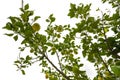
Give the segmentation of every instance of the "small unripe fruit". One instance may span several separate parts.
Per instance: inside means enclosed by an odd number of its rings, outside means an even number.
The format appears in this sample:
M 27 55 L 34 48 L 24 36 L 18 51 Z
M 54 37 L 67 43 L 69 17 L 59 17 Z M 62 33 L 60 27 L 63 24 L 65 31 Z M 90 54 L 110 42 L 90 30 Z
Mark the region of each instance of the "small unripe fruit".
M 106 77 L 110 77 L 110 73 L 108 71 L 104 71 L 106 72 L 104 73 Z
M 63 31 L 63 27 L 62 26 L 58 26 L 57 28 L 57 32 L 62 32 Z
M 60 38 L 62 36 L 59 34 L 57 34 L 57 38 Z
M 98 76 L 98 80 L 102 80 L 104 79 L 100 76 Z
M 34 49 L 32 47 L 30 50 L 30 53 L 33 53 L 34 51 Z
M 51 78 L 54 79 L 54 75 L 51 75 Z
M 34 23 L 32 26 L 32 29 L 35 31 L 39 31 L 41 27 L 40 26 L 38 23 Z
M 47 79 L 49 78 L 49 74 L 47 72 L 45 75 L 46 80 Z
M 53 51 L 51 52 L 56 52 L 56 48 L 54 47 L 53 46 L 51 50 Z

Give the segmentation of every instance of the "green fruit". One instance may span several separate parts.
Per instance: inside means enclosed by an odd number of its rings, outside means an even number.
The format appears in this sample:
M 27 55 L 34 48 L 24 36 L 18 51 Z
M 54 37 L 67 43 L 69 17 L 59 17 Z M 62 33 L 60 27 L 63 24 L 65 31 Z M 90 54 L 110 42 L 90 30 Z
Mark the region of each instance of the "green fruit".
M 57 28 L 57 32 L 62 32 L 63 30 L 62 26 L 58 26 Z
M 32 47 L 30 50 L 30 53 L 33 53 L 34 51 L 34 49 Z
M 105 77 L 110 77 L 110 73 L 107 71 L 105 71 L 104 75 L 105 73 Z
M 62 36 L 59 34 L 57 34 L 57 37 L 60 38 Z
M 32 29 L 35 31 L 39 31 L 41 27 L 38 23 L 34 23 L 32 26 Z
M 47 79 L 49 78 L 49 74 L 47 72 L 45 75 L 46 80 Z
M 53 51 L 51 52 L 56 52 L 56 48 L 54 47 L 53 46 L 51 50 Z
M 102 80 L 104 79 L 100 76 L 98 76 L 98 80 Z
M 51 75 L 51 78 L 54 79 L 54 75 Z

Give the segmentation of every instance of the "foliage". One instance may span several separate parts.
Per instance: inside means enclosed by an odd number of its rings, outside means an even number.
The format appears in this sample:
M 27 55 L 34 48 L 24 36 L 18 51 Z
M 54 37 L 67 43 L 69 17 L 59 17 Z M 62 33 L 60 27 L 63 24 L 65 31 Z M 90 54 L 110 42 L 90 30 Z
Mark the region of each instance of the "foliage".
M 13 32 L 4 34 L 11 37 L 16 41 L 18 40 L 21 35 L 23 39 L 20 44 L 24 47 L 19 47 L 19 48 L 22 53 L 26 49 L 30 48 L 30 53 L 34 55 L 30 56 L 32 55 L 28 55 L 25 57 L 19 56 L 19 59 L 14 62 L 15 64 L 21 72 L 25 75 L 25 73 L 24 69 L 27 67 L 31 66 L 34 62 L 39 62 L 39 64 L 42 68 L 42 71 L 45 75 L 46 79 L 53 80 L 90 80 L 88 76 L 86 75 L 86 71 L 82 70 L 82 68 L 84 64 L 80 62 L 80 58 L 81 59 L 79 55 L 82 54 L 86 59 L 92 63 L 94 63 L 94 65 L 98 74 L 95 76 L 94 80 L 116 80 L 120 78 L 120 54 L 119 56 L 120 48 L 120 9 L 118 3 L 120 3 L 120 0 L 101 0 L 104 2 L 102 3 L 109 2 L 116 10 L 116 12 L 110 16 L 108 13 L 102 12 L 102 18 L 98 17 L 96 18 L 92 16 L 90 16 L 90 8 L 91 4 L 89 4 L 85 5 L 81 3 L 77 6 L 78 5 L 70 3 L 70 7 L 68 15 L 71 18 L 75 18 L 79 19 L 79 22 L 76 22 L 76 27 L 71 27 L 70 24 L 64 25 L 56 25 L 58 24 L 53 25 L 56 19 L 52 13 L 46 20 L 48 24 L 47 28 L 45 31 L 46 35 L 42 34 L 39 33 L 40 28 L 43 28 L 36 22 L 40 17 L 41 16 L 36 16 L 32 19 L 32 23 L 29 17 L 34 16 L 34 11 L 29 10 L 29 4 L 27 4 L 22 8 L 20 8 L 21 12 L 22 12 L 19 17 L 10 16 L 9 19 L 10 21 L 6 23 L 6 26 L 2 28 L 8 30 Z M 56 57 L 57 60 L 58 58 L 58 65 L 54 65 L 54 61 L 51 61 L 51 57 Z M 75 42 L 77 38 L 81 42 Z M 112 35 L 108 35 L 112 32 L 115 33 Z M 82 53 L 79 52 L 79 50 L 82 50 Z M 105 61 L 104 57 L 108 58 Z M 34 25 L 37 24 L 37 27 Z

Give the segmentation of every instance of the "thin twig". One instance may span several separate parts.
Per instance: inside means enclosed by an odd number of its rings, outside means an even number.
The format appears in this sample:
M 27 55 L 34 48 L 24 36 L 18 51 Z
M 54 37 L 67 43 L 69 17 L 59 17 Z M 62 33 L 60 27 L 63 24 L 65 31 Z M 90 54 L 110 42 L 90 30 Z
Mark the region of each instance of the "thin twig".
M 72 80 L 67 76 L 65 75 L 67 74 L 65 74 L 56 67 L 52 62 L 45 54 L 46 53 L 42 52 L 39 48 L 40 53 L 43 54 L 43 55 L 52 66 L 59 72 L 62 76 L 68 80 Z
M 102 21 L 102 30 L 103 30 L 103 34 L 106 42 L 106 45 L 108 49 L 108 52 L 112 53 L 112 48 L 110 47 L 110 44 L 108 43 L 108 39 L 107 39 L 106 32 L 105 33 L 104 22 Z M 102 58 L 100 54 L 98 54 L 100 57 L 107 70 L 111 74 L 110 70 L 108 69 L 108 65 L 104 61 Z M 102 18 L 103 18 L 103 13 L 102 13 Z M 98 53 L 99 53 L 99 50 L 98 50 Z M 103 19 L 102 20 L 103 20 Z
M 108 66 L 103 59 L 100 54 L 100 52 L 98 48 L 97 47 L 97 52 L 99 57 L 102 61 L 105 67 L 110 74 L 111 74 L 110 69 L 109 71 Z M 90 43 L 94 46 L 95 48 L 94 44 Z
M 21 5 L 22 9 L 24 6 L 24 1 L 22 0 L 21 3 L 22 7 Z
M 103 30 L 103 35 L 104 35 L 105 41 L 106 42 L 106 45 L 108 49 L 108 52 L 115 56 L 115 57 L 120 59 L 120 56 L 119 55 L 117 55 L 117 52 L 116 53 L 112 49 L 109 43 L 108 43 L 109 42 L 107 36 L 106 36 L 105 28 L 104 28 L 104 22 L 102 21 L 102 30 Z M 103 16 L 104 15 L 103 12 L 101 12 L 102 13 L 102 18 L 103 18 Z M 103 19 L 102 19 L 103 20 Z
M 67 74 L 65 74 L 56 67 L 45 54 L 43 53 L 44 56 L 51 65 L 59 72 L 62 76 L 68 80 L 72 80 L 67 76 L 65 75 Z
M 103 59 L 100 54 L 100 52 L 98 48 L 97 49 L 98 57 L 101 59 L 105 67 L 109 73 L 111 73 L 109 69 L 108 70 L 108 66 Z M 94 45 L 92 42 L 90 42 L 93 46 L 95 48 L 97 47 L 95 46 Z
M 58 53 L 56 51 L 56 53 L 59 63 L 61 71 L 63 71 L 62 66 Z

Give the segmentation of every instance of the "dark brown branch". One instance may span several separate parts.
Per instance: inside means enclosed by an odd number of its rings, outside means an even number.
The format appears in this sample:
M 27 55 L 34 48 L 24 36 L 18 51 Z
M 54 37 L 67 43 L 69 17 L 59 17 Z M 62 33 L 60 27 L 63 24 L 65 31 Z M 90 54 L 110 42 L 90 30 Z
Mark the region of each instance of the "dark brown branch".
M 99 58 L 101 59 L 108 72 L 111 73 L 109 69 L 108 70 L 108 66 L 103 59 L 100 54 L 98 49 L 97 48 Z
M 112 53 L 112 48 L 111 48 L 109 43 L 108 42 L 108 41 L 105 30 L 104 26 L 104 22 L 102 22 L 102 27 L 103 33 L 107 47 L 108 47 L 108 51 Z M 103 15 L 103 11 L 102 14 Z M 101 17 L 103 18 L 103 16 Z M 103 20 L 104 19 L 102 19 L 102 20 Z
M 97 52 L 99 57 L 102 61 L 102 62 L 109 73 L 111 74 L 110 69 L 109 71 L 108 66 L 103 59 L 100 54 L 100 52 L 97 47 Z M 94 44 L 93 46 L 95 47 Z M 92 43 L 91 42 L 91 44 L 92 44 Z
M 111 74 L 110 69 L 109 71 L 108 66 L 104 61 L 100 54 L 98 49 L 97 48 L 98 55 L 102 61 L 108 72 Z M 106 41 L 107 39 L 107 38 L 105 30 L 103 24 L 102 25 L 103 34 L 105 39 Z M 109 42 L 106 42 L 107 48 L 108 46 L 108 51 L 111 52 L 111 48 L 108 43 Z M 103 14 L 103 13 L 102 12 L 102 14 Z M 103 18 L 103 17 L 102 16 L 102 18 Z
M 103 26 L 102 24 L 102 26 L 103 33 L 105 40 L 106 44 L 108 48 L 108 51 L 111 52 L 112 52 L 112 49 L 109 44 L 108 41 L 105 30 Z
M 116 54 L 119 53 L 114 51 L 113 52 L 112 48 L 111 48 L 109 43 L 107 42 L 109 42 L 106 35 L 105 29 L 103 25 L 105 24 L 103 23 L 102 22 L 102 26 L 103 34 L 105 39 L 106 45 L 108 49 L 108 52 L 115 56 L 115 57 L 120 59 L 120 56 Z M 102 14 L 103 14 L 103 13 L 102 12 Z
M 67 76 L 65 75 L 67 74 L 65 74 L 56 67 L 50 60 L 44 53 L 42 53 L 43 55 L 52 66 L 59 72 L 62 76 L 68 80 L 72 80 Z
M 98 57 L 99 57 L 107 70 L 111 75 L 110 69 L 109 71 L 108 66 L 103 59 L 100 54 L 100 52 L 98 48 L 97 49 Z M 94 48 L 96 48 L 92 42 L 90 43 L 92 44 Z

